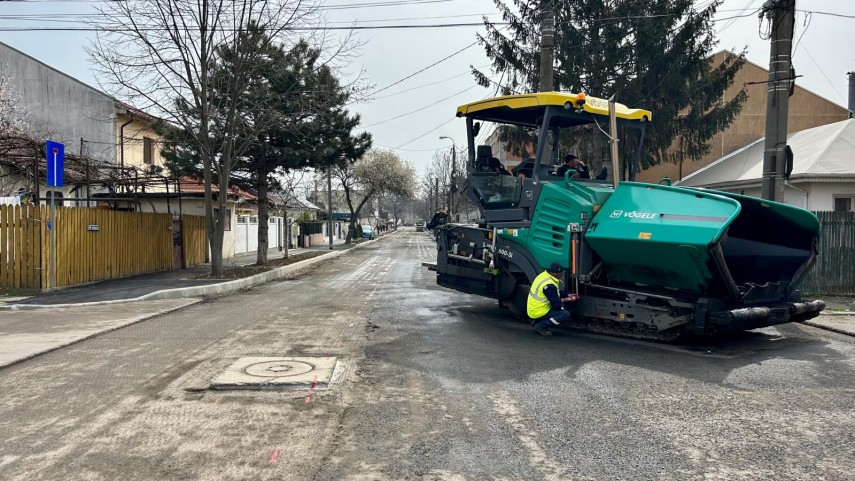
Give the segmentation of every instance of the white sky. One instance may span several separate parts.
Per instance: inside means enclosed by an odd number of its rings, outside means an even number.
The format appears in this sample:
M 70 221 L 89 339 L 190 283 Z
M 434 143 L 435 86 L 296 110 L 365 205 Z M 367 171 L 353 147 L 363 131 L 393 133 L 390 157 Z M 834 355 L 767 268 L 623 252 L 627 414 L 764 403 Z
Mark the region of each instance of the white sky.
M 450 147 L 451 143 L 439 136 L 452 136 L 459 147 L 465 144 L 464 121 L 453 119 L 456 106 L 491 95 L 493 91 L 476 86 L 469 72 L 470 66 L 483 67 L 489 63 L 482 49 L 476 45 L 425 71 L 378 94 L 373 102 L 355 105 L 352 109 L 362 115 L 362 125 L 373 134 L 375 146 L 398 148 L 401 157 L 413 162 L 420 173 L 428 165 L 435 149 Z M 846 73 L 855 69 L 855 0 L 797 0 L 796 37 L 798 43 L 793 57 L 799 85 L 843 106 L 847 104 L 848 80 Z M 475 42 L 475 34 L 484 28 L 469 27 L 393 30 L 360 30 L 357 36 L 366 43 L 348 70 L 354 75 L 361 71 L 363 77 L 379 89 L 387 86 Z M 91 13 L 92 3 L 85 1 L 48 1 L 0 2 L 0 40 L 90 85 L 97 86 L 84 48 L 91 33 L 30 31 L 14 32 L 8 28 L 83 25 L 50 23 L 2 16 L 26 14 Z M 479 22 L 481 14 L 499 20 L 492 0 L 446 0 L 418 5 L 413 4 L 329 11 L 329 22 L 367 22 L 362 25 L 464 23 Z M 748 59 L 764 67 L 768 66 L 769 46 L 758 34 L 758 19 L 755 15 L 719 21 L 716 25 L 720 42 L 717 49 L 748 49 Z M 717 17 L 723 19 L 754 12 L 765 0 L 724 0 Z M 367 0 L 326 0 L 326 6 L 363 3 Z M 416 110 L 418 112 L 377 125 L 373 125 Z M 708 4 L 708 0 L 697 0 L 699 7 Z M 366 23 L 381 19 L 390 21 Z M 825 12 L 843 16 L 819 14 Z

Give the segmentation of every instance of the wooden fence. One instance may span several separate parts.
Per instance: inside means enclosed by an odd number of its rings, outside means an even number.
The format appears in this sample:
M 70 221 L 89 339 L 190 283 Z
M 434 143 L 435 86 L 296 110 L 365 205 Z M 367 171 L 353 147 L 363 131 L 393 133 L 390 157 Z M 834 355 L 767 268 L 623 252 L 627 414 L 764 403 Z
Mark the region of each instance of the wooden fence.
M 40 289 L 46 279 L 47 271 L 43 269 L 41 258 L 47 259 L 48 246 L 47 242 L 46 225 L 41 219 L 41 211 L 35 206 L 23 206 L 17 207 L 2 205 L 0 209 L 0 288 L 35 289 Z
M 62 208 L 57 210 L 56 233 L 56 286 L 69 286 L 104 279 L 110 279 L 166 270 L 173 268 L 173 258 L 172 219 L 170 214 L 164 214 L 114 211 L 100 209 Z
M 818 259 L 815 265 L 802 283 L 801 290 L 806 293 L 848 295 L 855 295 L 855 212 L 816 212 L 822 228 Z
M 124 277 L 171 269 L 174 263 L 172 217 L 168 214 L 111 211 L 101 209 L 58 208 L 55 215 L 56 259 L 56 287 L 68 286 L 100 280 Z M 43 289 L 49 287 L 49 233 L 47 226 L 49 211 L 47 206 L 0 206 L 0 289 Z M 204 262 L 207 257 L 207 245 L 205 241 L 204 218 L 197 216 L 184 216 L 182 220 L 187 227 L 182 244 L 188 265 Z
M 203 216 L 198 216 L 182 215 L 183 251 L 185 265 L 193 265 L 203 263 L 209 261 L 208 250 L 208 243 L 206 225 L 206 218 Z

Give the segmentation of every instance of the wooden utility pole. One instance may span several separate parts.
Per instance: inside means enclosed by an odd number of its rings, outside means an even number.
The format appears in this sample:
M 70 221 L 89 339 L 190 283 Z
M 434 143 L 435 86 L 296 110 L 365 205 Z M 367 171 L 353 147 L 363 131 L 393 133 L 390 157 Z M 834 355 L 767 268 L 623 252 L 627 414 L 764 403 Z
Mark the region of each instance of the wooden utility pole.
M 542 92 L 549 92 L 554 90 L 553 74 L 554 50 L 554 36 L 555 30 L 553 1 L 544 1 L 542 3 L 543 13 L 542 11 L 543 19 L 541 25 L 541 33 L 540 82 L 540 86 L 539 90 Z
M 794 81 L 791 68 L 792 43 L 795 17 L 795 0 L 768 0 L 764 5 L 760 15 L 771 21 L 771 38 L 769 76 L 767 86 L 767 104 L 762 187 L 761 198 L 783 203 L 784 197 L 784 185 L 787 167 L 786 148 L 788 121 L 788 102 L 790 94 L 790 84 Z

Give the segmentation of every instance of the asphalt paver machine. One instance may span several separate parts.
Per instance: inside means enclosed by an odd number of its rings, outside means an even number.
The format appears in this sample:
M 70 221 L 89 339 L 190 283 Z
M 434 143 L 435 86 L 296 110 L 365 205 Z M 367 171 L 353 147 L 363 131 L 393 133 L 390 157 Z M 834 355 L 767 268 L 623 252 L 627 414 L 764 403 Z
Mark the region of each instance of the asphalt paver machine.
M 825 307 L 823 301 L 801 301 L 798 285 L 817 258 L 820 223 L 811 212 L 783 204 L 730 193 L 671 185 L 666 181 L 656 184 L 598 179 L 575 179 L 573 169 L 558 177 L 561 131 L 585 126 L 601 129 L 611 123 L 639 131 L 632 167 L 637 168 L 646 126 L 652 119 L 651 112 L 616 104 L 610 118 L 608 101 L 577 94 L 549 92 L 496 97 L 460 106 L 456 116 L 465 118 L 468 142 L 466 195 L 479 207 L 481 218 L 476 225 L 452 223 L 437 228 L 437 281 L 440 286 L 496 299 L 513 313 L 524 318 L 531 281 L 553 261 L 564 266 L 563 289 L 580 294 L 580 300 L 567 305 L 573 314 L 569 327 L 633 338 L 670 341 L 684 334 L 704 336 L 730 331 L 751 329 L 813 318 Z M 536 133 L 536 156 L 511 174 L 499 167 L 490 147 L 474 143 L 483 122 L 524 128 Z

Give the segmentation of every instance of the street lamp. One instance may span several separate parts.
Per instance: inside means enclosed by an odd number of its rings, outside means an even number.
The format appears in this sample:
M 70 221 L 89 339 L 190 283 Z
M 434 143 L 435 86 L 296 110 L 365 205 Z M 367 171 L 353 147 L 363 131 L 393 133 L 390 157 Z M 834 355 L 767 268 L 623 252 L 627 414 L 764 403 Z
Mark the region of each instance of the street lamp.
M 452 144 L 452 160 L 451 173 L 450 186 L 448 196 L 448 218 L 451 219 L 452 213 L 452 206 L 453 194 L 456 190 L 455 178 L 456 158 L 456 145 L 453 138 L 446 136 L 440 136 L 439 139 L 444 139 L 451 140 Z

